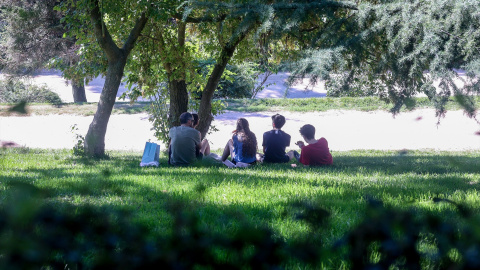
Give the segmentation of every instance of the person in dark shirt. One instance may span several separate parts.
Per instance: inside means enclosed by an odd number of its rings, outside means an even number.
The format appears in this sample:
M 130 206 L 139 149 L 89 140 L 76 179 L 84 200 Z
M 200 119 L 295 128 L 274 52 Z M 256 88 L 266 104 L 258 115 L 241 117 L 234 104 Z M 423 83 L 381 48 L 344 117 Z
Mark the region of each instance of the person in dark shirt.
M 280 129 L 284 126 L 286 121 L 284 116 L 277 114 L 272 116 L 272 125 L 273 129 L 264 133 L 263 136 L 263 148 L 264 156 L 263 161 L 269 163 L 285 163 L 290 161 L 293 155 L 287 155 L 285 151 L 286 147 L 290 145 L 291 136 Z

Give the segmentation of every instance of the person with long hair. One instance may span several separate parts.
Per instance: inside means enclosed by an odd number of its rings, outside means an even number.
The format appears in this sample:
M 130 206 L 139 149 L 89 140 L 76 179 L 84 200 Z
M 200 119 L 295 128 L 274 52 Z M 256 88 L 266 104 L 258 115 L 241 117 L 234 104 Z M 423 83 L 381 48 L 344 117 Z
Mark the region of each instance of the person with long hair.
M 236 164 L 236 163 L 240 162 L 244 163 L 251 164 L 256 162 L 257 145 L 257 141 L 256 137 L 254 133 L 250 131 L 249 125 L 248 121 L 244 118 L 239 118 L 237 121 L 237 125 L 235 130 L 233 132 L 232 138 L 228 141 L 224 149 L 221 160 L 224 161 L 231 155 L 232 162 Z

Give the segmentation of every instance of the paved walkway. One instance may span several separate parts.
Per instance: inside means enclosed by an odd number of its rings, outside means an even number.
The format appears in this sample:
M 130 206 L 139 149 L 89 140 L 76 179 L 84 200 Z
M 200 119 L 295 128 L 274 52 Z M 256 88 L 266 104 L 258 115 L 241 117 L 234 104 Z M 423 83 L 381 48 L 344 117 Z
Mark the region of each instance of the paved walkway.
M 394 118 L 387 112 L 330 111 L 326 112 L 298 113 L 283 112 L 288 121 L 283 129 L 292 136 L 292 150 L 296 147 L 293 142 L 301 139 L 298 131 L 301 126 L 307 123 L 313 124 L 317 130 L 317 136 L 325 137 L 328 141 L 332 151 L 341 151 L 357 149 L 399 150 L 406 149 L 429 149 L 454 151 L 475 150 L 480 150 L 480 126 L 473 120 L 468 118 L 460 111 L 450 111 L 437 127 L 433 110 L 419 110 L 413 112 L 403 113 Z M 72 148 L 74 144 L 75 132 L 72 132 L 72 125 L 77 124 L 79 134 L 86 134 L 93 117 L 65 115 L 51 115 L 47 116 L 13 117 L 0 117 L 0 140 L 7 141 L 13 141 L 23 146 L 34 148 Z M 146 114 L 135 114 L 131 115 L 112 115 L 108 127 L 105 141 L 107 150 L 127 150 L 142 151 L 146 140 L 156 141 L 151 130 L 151 125 Z M 223 148 L 235 127 L 236 119 L 243 117 L 249 121 L 252 131 L 256 134 L 259 146 L 261 150 L 263 132 L 271 129 L 271 113 L 247 113 L 229 112 L 217 117 L 213 123 L 219 130 L 207 136 L 213 149 Z
M 341 151 L 357 149 L 399 150 L 406 149 L 421 149 L 452 150 L 462 151 L 467 150 L 480 150 L 480 126 L 475 120 L 467 118 L 461 111 L 450 111 L 438 126 L 434 110 L 418 110 L 413 112 L 403 113 L 394 118 L 387 112 L 327 111 L 329 112 L 297 113 L 283 112 L 287 119 L 284 130 L 292 136 L 292 148 L 296 148 L 293 142 L 301 139 L 298 131 L 301 126 L 307 123 L 313 124 L 317 130 L 317 136 L 324 136 L 328 141 L 332 151 Z M 48 116 L 11 117 L 0 117 L 0 141 L 13 141 L 23 146 L 34 148 L 73 148 L 75 133 L 85 134 L 94 116 L 50 115 Z M 105 141 L 107 150 L 127 150 L 142 151 L 146 140 L 155 141 L 147 114 L 135 114 L 133 115 L 112 115 L 108 127 Z M 215 118 L 213 124 L 220 130 L 207 136 L 213 149 L 223 148 L 235 127 L 236 118 L 243 117 L 249 121 L 252 131 L 256 134 L 260 150 L 262 142 L 262 134 L 271 128 L 271 113 L 246 113 L 228 112 Z M 44 83 L 57 92 L 65 102 L 71 102 L 72 96 L 70 88 L 58 72 L 46 71 L 33 78 L 34 82 L 40 84 Z M 259 97 L 285 97 L 285 87 L 283 83 L 288 74 L 283 73 L 272 76 L 267 83 L 268 87 L 257 96 Z M 322 85 L 305 92 L 306 82 L 295 86 L 289 90 L 287 97 L 291 98 L 306 97 L 321 97 L 326 95 Z M 92 81 L 86 88 L 88 101 L 93 102 L 98 101 L 103 84 L 103 79 L 99 77 Z M 79 130 L 73 133 L 71 128 L 75 123 Z M 126 89 L 122 85 L 119 90 L 119 97 Z

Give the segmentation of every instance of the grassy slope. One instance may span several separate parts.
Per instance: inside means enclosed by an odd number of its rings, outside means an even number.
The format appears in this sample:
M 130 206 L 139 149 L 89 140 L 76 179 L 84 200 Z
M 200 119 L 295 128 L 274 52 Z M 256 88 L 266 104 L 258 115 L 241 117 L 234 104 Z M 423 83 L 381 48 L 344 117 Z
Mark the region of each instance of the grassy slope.
M 368 151 L 334 152 L 334 165 L 330 167 L 304 168 L 292 168 L 288 165 L 269 165 L 263 164 L 246 169 L 229 169 L 219 164 L 198 164 L 192 167 L 173 168 L 166 165 L 166 160 L 162 159 L 160 168 L 142 168 L 138 167 L 141 156 L 137 153 L 113 152 L 109 160 L 88 160 L 72 156 L 68 150 L 58 151 L 19 149 L 3 149 L 0 153 L 0 167 L 1 189 L 8 189 L 9 183 L 16 181 L 33 184 L 49 191 L 48 200 L 60 204 L 106 206 L 133 210 L 140 221 L 159 233 L 166 233 L 162 228 L 171 221 L 164 209 L 171 198 L 199 203 L 197 211 L 203 224 L 215 231 L 229 233 L 233 231 L 242 220 L 269 225 L 278 237 L 286 240 L 301 236 L 308 229 L 307 225 L 295 219 L 291 204 L 297 201 L 310 200 L 329 210 L 332 214 L 328 228 L 323 233 L 325 242 L 330 243 L 339 238 L 362 218 L 365 200 L 369 196 L 380 199 L 390 205 L 401 207 L 417 207 L 422 210 L 440 213 L 451 207 L 445 204 L 434 204 L 431 198 L 440 197 L 464 203 L 478 211 L 480 207 L 480 152 L 455 153 L 451 152 L 418 152 L 400 153 L 389 151 Z
M 271 111 L 292 111 L 296 112 L 323 111 L 338 109 L 345 110 L 352 110 L 369 111 L 382 110 L 386 111 L 391 109 L 392 104 L 388 104 L 376 97 L 353 98 L 346 97 L 340 98 L 310 98 L 288 99 L 247 99 L 225 100 L 226 110 L 246 112 Z M 33 104 L 28 105 L 28 110 L 30 114 L 42 115 L 55 114 L 64 114 L 93 115 L 96 111 L 97 107 L 97 103 L 86 103 L 82 104 L 65 104 L 61 105 Z M 149 102 L 136 102 L 132 104 L 125 102 L 116 102 L 113 112 L 115 114 L 128 114 L 146 112 Z M 416 108 L 434 108 L 433 103 L 426 98 L 415 98 Z M 462 108 L 451 98 L 447 106 L 447 110 L 458 110 Z M 0 105 L 0 116 L 6 116 L 9 105 Z M 480 97 L 475 97 L 475 104 L 480 108 Z

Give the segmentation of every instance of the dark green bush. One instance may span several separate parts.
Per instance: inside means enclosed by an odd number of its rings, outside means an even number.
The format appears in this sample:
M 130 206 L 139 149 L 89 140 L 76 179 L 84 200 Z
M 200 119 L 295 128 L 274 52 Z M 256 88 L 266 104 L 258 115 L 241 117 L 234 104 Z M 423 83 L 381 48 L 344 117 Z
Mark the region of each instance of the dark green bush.
M 133 222 L 132 213 L 101 207 L 76 207 L 72 205 L 50 204 L 39 204 L 39 199 L 49 193 L 29 185 L 16 183 L 9 193 L 11 198 L 0 206 L 0 269 L 167 269 L 194 269 L 201 266 L 206 269 L 273 268 L 284 263 L 282 251 L 284 244 L 280 241 L 273 240 L 271 231 L 261 226 L 242 225 L 234 235 L 220 235 L 201 225 L 194 210 L 190 210 L 192 206 L 172 199 L 166 205 L 166 209 L 172 216 L 174 220 L 170 228 L 164 228 L 172 232 L 166 236 L 155 234 L 140 224 Z
M 370 200 L 368 206 L 365 220 L 348 233 L 337 244 L 336 248 L 339 252 L 343 248 L 348 250 L 345 257 L 352 269 L 480 269 L 480 228 L 479 217 L 464 206 L 445 199 L 434 198 L 435 203 L 449 203 L 455 205 L 457 211 L 445 211 L 441 215 L 432 213 L 423 213 L 415 209 L 406 210 L 390 209 L 386 207 L 380 201 Z
M 59 104 L 63 102 L 60 97 L 45 86 L 39 86 L 23 82 L 17 78 L 9 77 L 4 80 L 0 82 L 0 102 L 5 103 L 17 103 L 23 101 L 29 103 L 42 103 Z
M 295 202 L 290 208 L 289 213 L 310 225 L 311 232 L 288 243 L 280 239 L 268 228 L 259 224 L 242 224 L 234 233 L 227 235 L 219 234 L 204 226 L 198 217 L 197 210 L 202 205 L 192 202 L 186 203 L 172 197 L 165 202 L 165 209 L 172 217 L 172 225 L 164 230 L 171 233 L 160 235 L 133 221 L 133 214 L 104 207 L 79 207 L 62 203 L 49 204 L 41 203 L 49 194 L 48 190 L 41 190 L 27 184 L 7 182 L 8 193 L 3 194 L 0 209 L 0 269 L 187 269 L 282 269 L 288 267 L 317 269 L 330 264 L 342 264 L 352 269 L 480 269 L 480 223 L 477 216 L 464 207 L 447 200 L 435 199 L 437 203 L 453 203 L 457 209 L 442 216 L 421 212 L 415 209 L 407 210 L 389 209 L 380 202 L 369 200 L 364 221 L 355 227 L 333 246 L 322 246 L 321 232 L 324 224 L 328 221 L 329 213 L 312 202 Z

